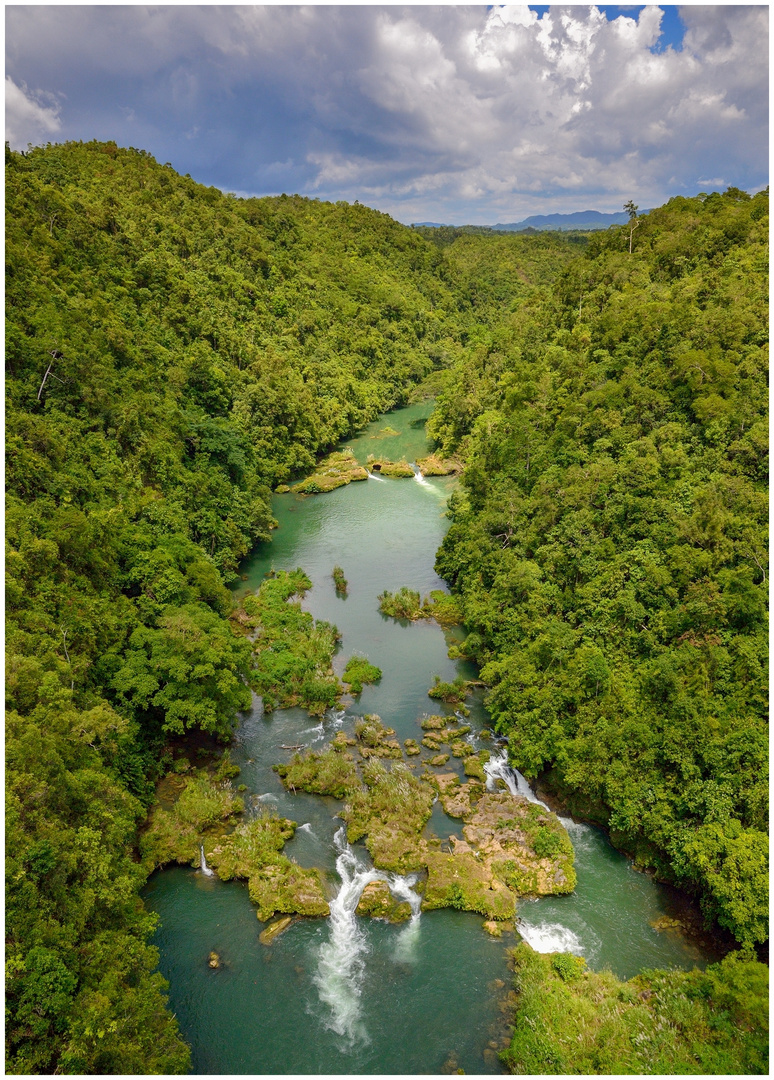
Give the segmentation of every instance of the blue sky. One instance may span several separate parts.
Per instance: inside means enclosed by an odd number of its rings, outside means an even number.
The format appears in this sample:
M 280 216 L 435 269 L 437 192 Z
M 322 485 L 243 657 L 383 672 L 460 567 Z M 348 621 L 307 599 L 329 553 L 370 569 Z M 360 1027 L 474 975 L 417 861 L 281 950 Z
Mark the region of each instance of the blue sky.
M 768 182 L 768 6 L 383 6 L 6 6 L 6 137 L 16 149 L 47 141 L 107 139 L 145 149 L 198 181 L 242 194 L 298 193 L 326 199 L 360 200 L 406 222 L 428 220 L 493 224 L 540 213 L 619 209 L 630 197 L 641 206 L 656 206 L 673 195 L 736 186 L 755 191 Z

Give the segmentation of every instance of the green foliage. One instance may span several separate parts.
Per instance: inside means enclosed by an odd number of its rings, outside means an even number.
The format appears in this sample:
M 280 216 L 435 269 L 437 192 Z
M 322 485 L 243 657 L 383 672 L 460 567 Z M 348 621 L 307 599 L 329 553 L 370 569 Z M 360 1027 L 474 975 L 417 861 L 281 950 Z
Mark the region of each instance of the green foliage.
M 356 655 L 349 659 L 342 675 L 343 682 L 349 684 L 351 692 L 357 694 L 361 693 L 363 684 L 371 684 L 376 682 L 380 679 L 382 674 L 381 669 L 370 663 L 366 657 Z
M 7 635 L 9 846 L 7 934 L 13 974 L 8 1000 L 8 1070 L 14 1072 L 177 1072 L 186 1070 L 189 1056 L 164 1005 L 164 981 L 152 972 L 158 957 L 144 942 L 152 928 L 137 900 L 143 870 L 128 855 L 159 775 L 163 735 L 200 728 L 225 739 L 248 698 L 249 644 L 229 620 L 234 603 L 224 584 L 256 542 L 271 538 L 270 489 L 313 468 L 318 457 L 382 411 L 406 401 L 413 387 L 459 351 L 459 311 L 444 256 L 423 238 L 368 208 L 287 198 L 238 200 L 179 176 L 144 152 L 93 141 L 6 153 Z M 259 681 L 268 694 L 287 678 L 297 699 L 319 712 L 335 701 L 338 687 L 327 668 L 336 631 L 321 624 L 299 633 L 317 659 L 305 666 L 287 652 L 259 656 Z M 45 1007 L 37 1003 L 43 970 L 52 987 Z
M 419 592 L 402 586 L 397 592 L 393 594 L 386 590 L 378 596 L 379 609 L 383 614 L 391 617 L 415 620 L 422 617 L 421 606 L 421 600 Z
M 336 566 L 333 568 L 332 575 L 337 596 L 346 597 L 348 589 L 348 584 L 343 570 L 340 566 Z
M 338 632 L 334 625 L 315 619 L 301 608 L 300 600 L 312 583 L 300 568 L 291 572 L 283 571 L 266 579 L 256 594 L 242 599 L 243 624 L 257 628 L 254 643 L 254 666 L 249 676 L 250 684 L 256 692 L 262 695 L 266 709 L 300 704 L 312 714 L 321 714 L 335 703 L 341 688 L 330 664 L 339 639 Z
M 466 463 L 461 486 L 449 502 L 452 522 L 435 564 L 463 604 L 467 653 L 481 664 L 481 678 L 491 687 L 486 702 L 499 730 L 508 736 L 513 763 L 530 777 L 542 772 L 572 807 L 609 825 L 613 841 L 660 875 L 700 894 L 706 913 L 743 941 L 761 941 L 767 934 L 767 624 L 766 617 L 768 192 L 749 198 L 732 190 L 705 198 L 677 199 L 639 219 L 630 256 L 628 228 L 592 237 L 583 256 L 570 263 L 550 291 L 534 292 L 505 319 L 490 318 L 477 343 L 450 371 L 428 428 L 445 454 L 461 453 Z M 489 243 L 488 238 L 465 237 L 468 247 Z
M 461 622 L 463 615 L 461 606 L 456 598 L 440 590 L 434 590 L 427 596 L 420 600 L 420 593 L 406 587 L 402 587 L 394 594 L 386 590 L 379 596 L 379 610 L 385 615 L 396 618 L 415 620 L 422 618 L 432 618 L 442 625 L 453 625 Z
M 435 676 L 434 685 L 428 691 L 428 696 L 436 700 L 440 700 L 450 704 L 459 705 L 463 704 L 466 696 L 469 691 L 468 683 L 463 677 L 458 676 L 451 682 L 445 682 L 441 681 L 439 676 Z
M 538 954 L 523 942 L 513 952 L 517 998 L 512 1043 L 501 1057 L 509 1072 L 521 1074 L 635 1074 L 658 1075 L 707 1074 L 768 1074 L 768 968 L 736 952 L 705 971 L 649 971 L 622 983 L 609 972 L 594 973 L 586 969 L 582 959 L 566 954 Z
M 360 781 L 351 755 L 338 752 L 332 748 L 320 752 L 310 751 L 303 755 L 295 754 L 289 763 L 272 766 L 288 789 L 305 791 L 316 794 L 327 795 L 342 799 L 359 786 Z
M 159 618 L 157 628 L 139 626 L 130 636 L 124 661 L 113 676 L 113 686 L 128 714 L 141 719 L 158 718 L 163 730 L 179 734 L 192 727 L 226 737 L 231 733 L 236 712 L 250 707 L 250 694 L 244 682 L 250 674 L 251 648 L 247 641 L 235 635 L 228 623 L 201 603 L 173 609 Z

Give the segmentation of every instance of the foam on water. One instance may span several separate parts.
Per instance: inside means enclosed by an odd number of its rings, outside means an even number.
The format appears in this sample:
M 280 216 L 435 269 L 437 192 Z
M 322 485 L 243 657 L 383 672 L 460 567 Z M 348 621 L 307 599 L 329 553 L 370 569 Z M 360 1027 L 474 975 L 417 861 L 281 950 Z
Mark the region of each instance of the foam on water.
M 412 912 L 409 924 L 401 931 L 396 944 L 395 959 L 399 962 L 409 962 L 414 959 L 419 932 L 421 897 L 413 890 L 417 880 L 415 875 L 403 876 L 378 870 L 364 865 L 346 841 L 346 829 L 342 825 L 333 838 L 339 852 L 335 867 L 342 881 L 338 894 L 330 903 L 329 939 L 320 946 L 317 972 L 314 977 L 320 1000 L 329 1010 L 326 1025 L 345 1039 L 350 1046 L 369 1041 L 361 1016 L 360 999 L 362 984 L 366 974 L 367 940 L 355 914 L 363 889 L 372 881 L 386 881 L 394 896 L 409 903 Z
M 517 928 L 520 935 L 535 951 L 543 953 L 558 952 L 569 952 L 579 955 L 583 954 L 584 948 L 576 934 L 571 930 L 557 923 L 539 923 L 535 925 L 529 925 L 520 920 Z

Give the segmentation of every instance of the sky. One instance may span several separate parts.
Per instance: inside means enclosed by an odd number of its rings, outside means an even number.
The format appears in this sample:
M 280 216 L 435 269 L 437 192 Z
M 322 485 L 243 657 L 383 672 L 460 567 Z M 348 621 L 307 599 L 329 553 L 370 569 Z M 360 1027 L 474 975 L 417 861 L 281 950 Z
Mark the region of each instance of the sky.
M 244 196 L 290 192 L 327 200 L 361 201 L 402 221 L 485 224 L 518 221 L 529 215 L 584 210 L 619 211 L 630 198 L 642 208 L 660 205 L 671 197 L 736 186 L 752 192 L 768 184 L 768 5 L 680 6 L 321 6 L 208 6 L 6 6 L 6 138 L 16 150 L 51 141 L 107 139 L 146 150 L 202 183 Z

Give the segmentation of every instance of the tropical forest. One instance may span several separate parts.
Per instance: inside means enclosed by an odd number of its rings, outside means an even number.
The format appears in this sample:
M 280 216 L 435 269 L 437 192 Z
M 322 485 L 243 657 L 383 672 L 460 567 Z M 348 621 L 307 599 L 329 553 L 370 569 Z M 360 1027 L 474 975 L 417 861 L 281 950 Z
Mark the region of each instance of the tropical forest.
M 767 392 L 769 191 L 715 190 L 642 211 L 627 203 L 628 223 L 596 231 L 501 232 L 486 228 L 407 226 L 359 202 L 228 195 L 116 142 L 70 142 L 6 151 L 6 1071 L 11 1074 L 349 1073 L 768 1074 Z

